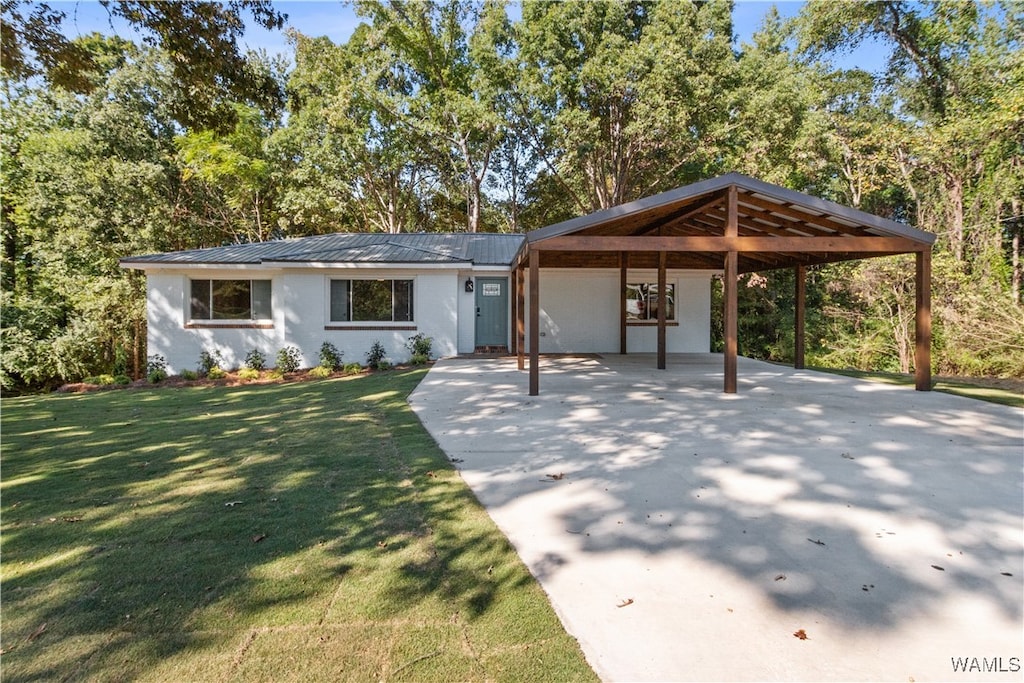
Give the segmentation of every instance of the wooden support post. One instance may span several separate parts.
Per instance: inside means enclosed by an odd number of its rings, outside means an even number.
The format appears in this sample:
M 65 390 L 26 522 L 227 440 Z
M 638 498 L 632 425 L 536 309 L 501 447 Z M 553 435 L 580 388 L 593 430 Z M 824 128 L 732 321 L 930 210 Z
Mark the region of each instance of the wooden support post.
M 737 293 L 738 277 L 738 251 L 728 251 L 725 256 L 724 287 L 724 393 L 737 393 L 738 319 L 738 297 Z M 727 217 L 725 229 L 725 237 L 736 237 L 738 233 L 738 195 L 736 185 L 731 185 L 728 190 L 727 203 Z
M 516 268 L 516 309 L 517 313 L 516 328 L 517 365 L 519 370 L 525 370 L 525 273 L 523 267 Z
M 623 355 L 627 354 L 627 312 L 626 308 L 627 300 L 627 295 L 629 252 L 620 252 L 620 299 L 619 303 L 620 317 L 620 349 L 619 353 Z
M 916 280 L 915 284 L 916 294 L 915 329 L 915 388 L 919 391 L 931 391 L 931 253 L 927 250 L 917 251 L 916 258 Z
M 529 379 L 529 396 L 535 396 L 539 394 L 539 358 L 540 318 L 539 309 L 540 305 L 539 288 L 539 251 L 530 248 L 529 253 L 529 296 L 530 300 L 529 307 L 530 322 L 529 337 L 530 358 Z
M 805 319 L 806 297 L 806 266 L 800 265 L 795 268 L 795 288 L 794 353 L 794 369 L 801 369 L 805 368 Z
M 667 286 L 667 252 L 661 251 L 659 255 L 657 276 L 658 282 L 658 306 L 657 329 L 657 369 L 666 369 L 667 365 L 666 311 L 667 305 L 667 298 L 666 294 Z

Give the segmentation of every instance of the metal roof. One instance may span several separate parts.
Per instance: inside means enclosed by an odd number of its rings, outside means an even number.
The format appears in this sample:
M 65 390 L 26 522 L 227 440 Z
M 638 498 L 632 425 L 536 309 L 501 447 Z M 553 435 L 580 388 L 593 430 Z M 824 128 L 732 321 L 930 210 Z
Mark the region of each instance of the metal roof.
M 473 233 L 336 233 L 323 235 L 129 257 L 120 260 L 122 266 L 142 268 L 149 264 L 212 265 L 232 265 L 280 263 L 368 263 L 437 264 L 510 265 L 525 237 L 520 234 Z

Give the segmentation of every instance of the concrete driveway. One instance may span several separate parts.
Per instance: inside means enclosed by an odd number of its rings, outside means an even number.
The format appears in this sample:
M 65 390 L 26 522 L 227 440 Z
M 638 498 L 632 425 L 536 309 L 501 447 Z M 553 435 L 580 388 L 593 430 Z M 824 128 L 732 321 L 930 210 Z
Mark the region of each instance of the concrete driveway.
M 723 395 L 721 355 L 670 355 L 668 370 L 657 371 L 653 356 L 543 359 L 539 397 L 526 396 L 527 377 L 511 359 L 438 361 L 410 399 L 410 404 L 550 596 L 561 619 L 601 678 L 608 681 L 859 680 L 1022 680 L 1024 676 L 1024 488 L 1024 411 L 978 401 L 739 359 L 739 394 Z

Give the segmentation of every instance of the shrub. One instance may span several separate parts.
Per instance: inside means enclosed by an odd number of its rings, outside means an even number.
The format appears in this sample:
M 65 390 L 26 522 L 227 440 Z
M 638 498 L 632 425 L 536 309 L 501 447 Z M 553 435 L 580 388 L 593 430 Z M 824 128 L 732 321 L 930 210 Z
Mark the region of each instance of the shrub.
M 260 378 L 260 370 L 256 369 L 252 367 L 247 366 L 241 369 L 237 372 L 239 378 L 245 380 L 254 380 Z
M 332 373 L 332 369 L 323 365 L 319 365 L 309 370 L 309 376 L 316 378 L 324 378 L 329 377 Z
M 200 352 L 199 365 L 199 374 L 209 376 L 214 369 L 220 369 L 222 358 L 220 351 L 215 349 L 212 353 L 204 349 Z
M 386 354 L 384 347 L 380 341 L 375 341 L 370 350 L 366 353 L 367 365 L 371 370 L 375 370 L 380 369 L 380 365 L 384 361 Z
M 407 339 L 406 347 L 410 352 L 413 357 L 420 356 L 426 357 L 429 361 L 432 351 L 432 345 L 433 339 L 421 333 L 419 333 Z
M 299 368 L 301 356 L 298 348 L 294 346 L 286 346 L 278 351 L 276 358 L 276 368 L 282 373 L 291 373 L 297 371 Z
M 342 359 L 343 353 L 338 350 L 334 344 L 325 341 L 321 346 L 319 353 L 319 366 L 327 369 L 331 371 L 338 369 L 342 367 Z
M 389 370 L 393 367 L 390 361 L 384 360 L 380 360 L 377 365 L 376 370 L 383 371 Z
M 181 373 L 181 378 L 187 381 L 193 381 L 197 380 L 199 376 L 197 372 L 189 370 L 183 370 Z
M 208 371 L 206 375 L 208 379 L 215 380 L 222 379 L 226 377 L 227 375 L 226 371 L 217 366 L 214 366 Z
M 257 372 L 266 369 L 266 355 L 257 349 L 252 349 L 247 354 L 244 361 L 244 365 L 246 369 L 256 370 Z
M 84 383 L 102 386 L 107 386 L 115 384 L 115 379 L 112 375 L 106 374 L 87 377 L 83 380 Z
M 358 363 L 349 363 L 344 366 L 344 373 L 347 375 L 357 375 L 362 373 L 363 367 Z
M 113 379 L 115 384 L 120 385 L 127 385 L 131 383 L 131 378 L 124 374 L 115 375 Z
M 167 378 L 167 366 L 165 358 L 162 355 L 156 354 L 148 357 L 147 364 L 147 378 L 150 383 L 159 383 Z
M 418 354 L 414 354 L 410 360 L 410 364 L 418 366 L 419 365 L 424 365 L 428 363 L 430 359 L 427 355 Z

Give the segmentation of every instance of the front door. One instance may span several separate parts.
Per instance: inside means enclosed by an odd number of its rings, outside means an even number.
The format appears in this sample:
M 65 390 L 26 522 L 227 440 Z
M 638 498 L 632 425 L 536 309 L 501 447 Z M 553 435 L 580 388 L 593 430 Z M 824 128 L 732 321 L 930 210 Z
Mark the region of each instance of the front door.
M 476 333 L 475 343 L 476 347 L 496 346 L 505 347 L 508 342 L 509 307 L 508 278 L 477 277 L 475 290 L 476 298 Z

